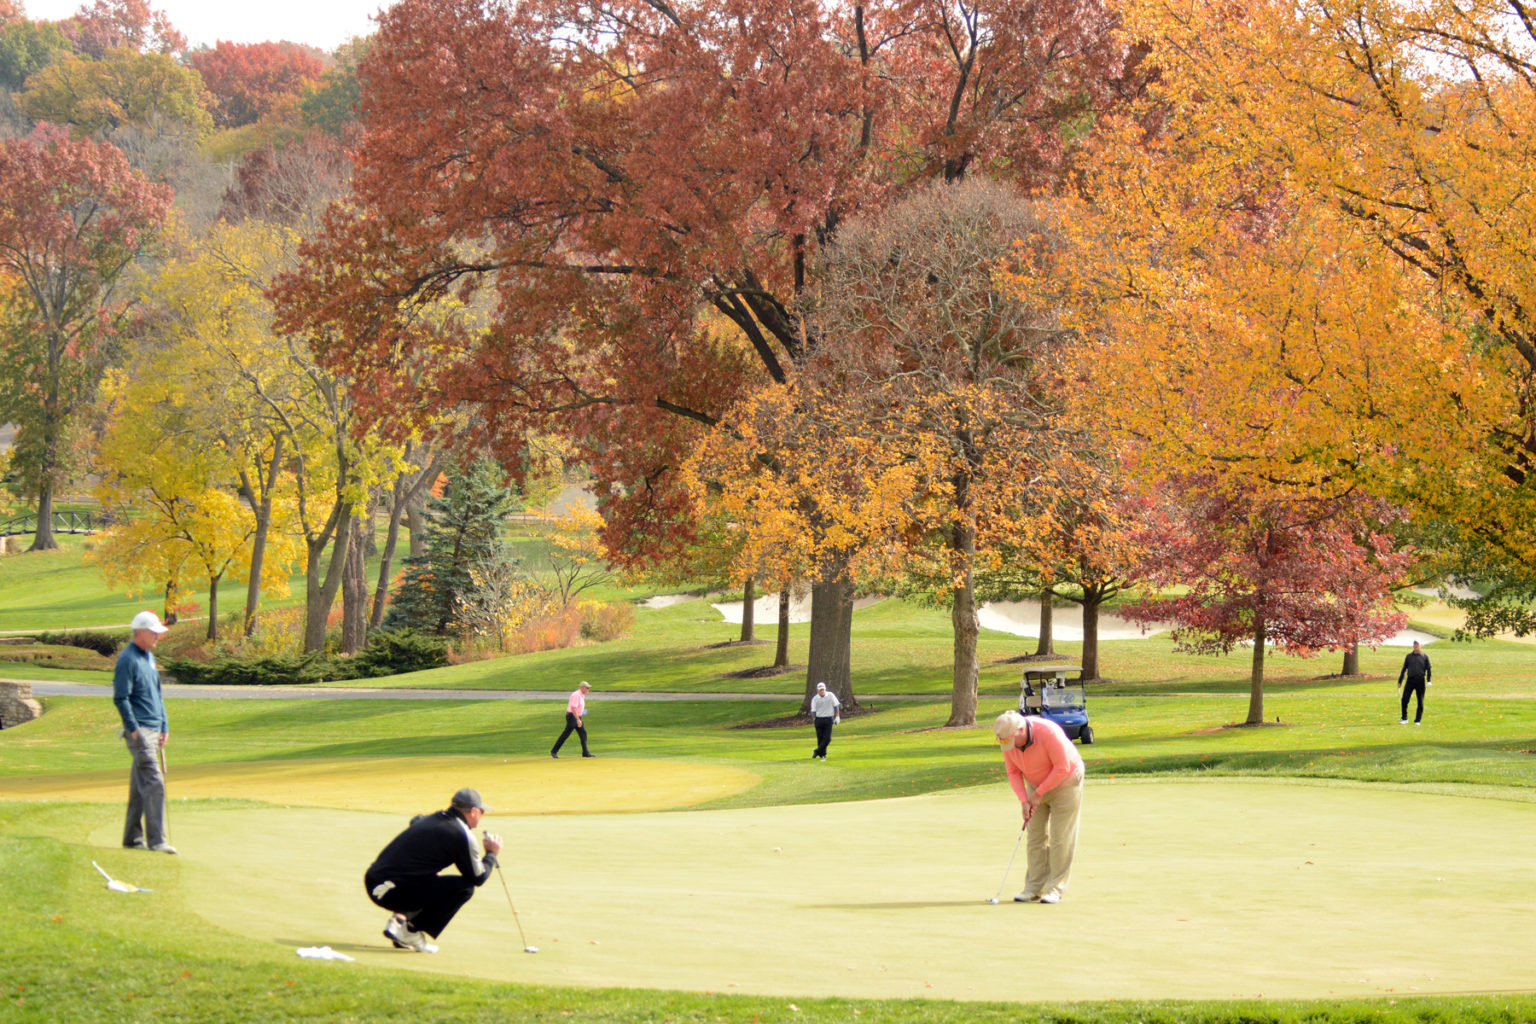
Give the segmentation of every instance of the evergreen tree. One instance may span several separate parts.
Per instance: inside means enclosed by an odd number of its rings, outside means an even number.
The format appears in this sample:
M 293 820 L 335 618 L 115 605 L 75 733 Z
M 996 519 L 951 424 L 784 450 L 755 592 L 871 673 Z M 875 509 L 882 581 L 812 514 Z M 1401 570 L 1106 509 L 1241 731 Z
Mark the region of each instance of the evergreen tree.
M 522 506 L 515 491 L 503 485 L 501 470 L 493 461 L 482 459 L 473 464 L 463 475 L 451 481 L 443 496 L 431 498 L 428 505 L 424 552 L 406 559 L 404 575 L 383 626 L 387 629 L 407 627 L 440 635 L 447 634 L 454 619 L 456 598 L 474 588 L 470 570 L 481 560 L 507 557 L 501 535 L 509 514 Z

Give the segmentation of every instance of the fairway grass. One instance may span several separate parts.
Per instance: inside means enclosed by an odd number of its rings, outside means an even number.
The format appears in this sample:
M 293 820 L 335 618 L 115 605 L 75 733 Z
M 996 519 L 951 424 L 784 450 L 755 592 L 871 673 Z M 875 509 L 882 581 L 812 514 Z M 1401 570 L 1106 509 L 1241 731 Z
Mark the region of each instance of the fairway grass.
M 1400 788 L 1220 780 L 1113 782 L 1089 779 L 1078 862 L 1070 891 L 1059 906 L 1012 904 L 1024 876 L 1022 853 L 998 906 L 990 906 L 1017 834 L 1017 802 L 1002 784 L 948 794 L 854 803 L 699 812 L 577 815 L 496 814 L 486 824 L 507 837 L 506 872 L 528 940 L 542 952 L 527 956 L 499 884 L 493 879 L 444 934 L 436 957 L 402 953 L 378 935 L 387 914 L 368 903 L 359 880 L 372 857 L 406 822 L 402 814 L 212 803 L 175 806 L 172 830 L 183 855 L 174 861 L 118 850 L 116 822 L 79 837 L 113 876 L 156 889 L 130 898 L 107 892 L 95 872 L 75 870 L 69 882 L 89 902 L 134 899 L 145 909 L 168 905 L 196 913 L 220 934 L 243 936 L 255 956 L 326 944 L 368 966 L 534 985 L 635 987 L 811 998 L 982 1000 L 1296 999 L 1501 991 L 1529 987 L 1536 894 L 1527 875 L 1536 804 L 1432 795 Z M 485 788 L 490 803 L 519 808 L 525 796 Z

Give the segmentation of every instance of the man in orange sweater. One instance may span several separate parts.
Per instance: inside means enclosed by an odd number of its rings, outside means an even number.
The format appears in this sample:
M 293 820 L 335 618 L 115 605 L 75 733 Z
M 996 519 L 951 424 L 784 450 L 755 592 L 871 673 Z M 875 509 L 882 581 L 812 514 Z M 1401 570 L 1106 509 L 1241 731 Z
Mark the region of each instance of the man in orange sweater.
M 1076 845 L 1084 775 L 1084 762 L 1065 732 L 1050 719 L 1009 710 L 998 717 L 993 728 L 1003 751 L 1009 781 L 1021 802 L 1027 833 L 1027 875 L 1024 889 L 1014 898 L 1017 902 L 1057 903 L 1067 888 Z

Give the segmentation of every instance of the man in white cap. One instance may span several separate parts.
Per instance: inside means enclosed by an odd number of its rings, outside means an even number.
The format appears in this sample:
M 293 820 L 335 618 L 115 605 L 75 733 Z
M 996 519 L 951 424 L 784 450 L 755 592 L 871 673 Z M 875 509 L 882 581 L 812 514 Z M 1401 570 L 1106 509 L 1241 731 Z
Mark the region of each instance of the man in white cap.
M 168 842 L 165 821 L 165 779 L 163 769 L 163 749 L 168 736 L 168 721 L 161 691 L 161 683 L 153 651 L 167 629 L 153 612 L 146 610 L 135 615 L 131 623 L 131 641 L 120 654 L 115 665 L 113 699 L 122 721 L 122 733 L 132 759 L 129 796 L 123 842 L 124 847 L 174 854 L 179 852 Z
M 550 751 L 552 758 L 558 758 L 560 749 L 573 731 L 579 736 L 583 758 L 595 757 L 589 750 L 587 734 L 584 725 L 584 719 L 586 712 L 586 695 L 591 689 L 591 684 L 584 679 L 569 696 L 565 716 L 565 728 Z
M 1085 765 L 1066 733 L 1055 722 L 1040 716 L 1025 716 L 1011 709 L 998 717 L 995 723 L 995 735 L 1002 746 L 1009 782 L 1020 800 L 1027 829 L 1027 870 L 1025 887 L 1015 898 L 1016 902 L 1058 903 L 1067 887 L 1076 847 Z
M 435 954 L 439 948 L 429 940 L 437 937 L 497 865 L 496 853 L 502 849 L 501 836 L 486 832 L 483 857 L 472 833 L 488 810 L 477 790 L 465 787 L 454 793 L 449 809 L 413 817 L 409 826 L 386 846 L 365 873 L 365 889 L 375 905 L 394 911 L 383 932 L 397 948 Z M 457 866 L 459 875 L 439 875 L 448 866 Z
M 810 711 L 812 716 L 817 741 L 817 745 L 813 752 L 813 759 L 826 760 L 827 749 L 831 741 L 833 725 L 840 720 L 840 703 L 836 695 L 829 692 L 825 682 L 818 682 L 815 695 L 811 698 Z

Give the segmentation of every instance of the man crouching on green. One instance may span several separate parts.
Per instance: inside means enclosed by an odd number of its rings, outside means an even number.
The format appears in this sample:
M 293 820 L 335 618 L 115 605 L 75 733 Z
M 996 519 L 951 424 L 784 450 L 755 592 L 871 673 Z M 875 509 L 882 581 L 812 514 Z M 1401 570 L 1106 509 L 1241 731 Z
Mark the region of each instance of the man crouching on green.
M 413 818 L 410 825 L 383 849 L 365 875 L 365 888 L 373 903 L 394 912 L 383 931 L 396 947 L 424 953 L 437 953 L 438 947 L 429 940 L 438 937 L 458 911 L 490 876 L 497 864 L 496 854 L 503 847 L 500 836 L 486 832 L 482 858 L 472 832 L 488 809 L 477 790 L 465 787 L 454 794 L 449 809 Z M 437 873 L 451 865 L 458 867 L 458 876 Z

